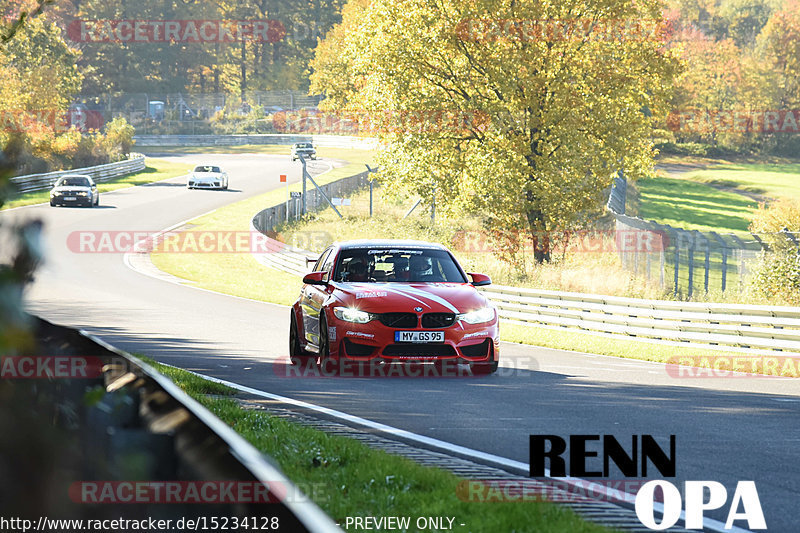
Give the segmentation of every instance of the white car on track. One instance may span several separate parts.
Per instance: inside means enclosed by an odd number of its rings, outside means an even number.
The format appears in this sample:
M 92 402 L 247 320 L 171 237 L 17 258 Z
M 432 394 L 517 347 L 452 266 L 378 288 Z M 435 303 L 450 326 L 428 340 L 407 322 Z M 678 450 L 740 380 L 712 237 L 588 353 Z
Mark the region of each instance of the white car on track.
M 228 175 L 219 166 L 213 165 L 197 165 L 188 177 L 187 188 L 205 188 L 228 189 L 229 181 Z

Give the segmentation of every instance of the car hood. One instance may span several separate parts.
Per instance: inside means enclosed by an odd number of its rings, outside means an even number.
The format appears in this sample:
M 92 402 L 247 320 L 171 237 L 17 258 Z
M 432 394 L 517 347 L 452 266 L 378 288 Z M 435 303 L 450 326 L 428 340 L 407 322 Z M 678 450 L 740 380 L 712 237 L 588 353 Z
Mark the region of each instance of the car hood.
M 375 313 L 388 312 L 438 312 L 465 313 L 486 306 L 489 301 L 471 285 L 466 283 L 373 283 L 334 283 L 334 298 L 343 305 L 356 307 L 362 310 Z M 415 311 L 418 306 L 423 311 Z
M 91 188 L 84 186 L 70 186 L 66 185 L 68 186 L 64 186 L 54 187 L 52 190 L 55 192 L 91 192 Z

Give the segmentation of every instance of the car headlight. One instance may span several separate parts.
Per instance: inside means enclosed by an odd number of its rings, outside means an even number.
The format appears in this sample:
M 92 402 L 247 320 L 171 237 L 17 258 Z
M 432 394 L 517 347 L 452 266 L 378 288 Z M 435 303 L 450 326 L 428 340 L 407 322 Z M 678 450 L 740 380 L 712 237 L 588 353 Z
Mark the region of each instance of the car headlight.
M 495 309 L 492 307 L 485 307 L 466 313 L 458 314 L 456 319 L 472 324 L 478 324 L 492 321 L 495 317 Z
M 337 307 L 333 309 L 334 314 L 338 319 L 349 322 L 358 323 L 366 323 L 373 319 L 371 314 L 357 309 L 344 307 Z

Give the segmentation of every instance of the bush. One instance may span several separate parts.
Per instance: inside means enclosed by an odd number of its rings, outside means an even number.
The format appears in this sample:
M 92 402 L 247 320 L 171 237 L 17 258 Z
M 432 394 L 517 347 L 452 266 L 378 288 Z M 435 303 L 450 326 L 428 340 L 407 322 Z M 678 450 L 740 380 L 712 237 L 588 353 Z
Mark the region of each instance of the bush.
M 97 143 L 110 161 L 118 161 L 124 159 L 130 152 L 134 144 L 133 137 L 135 133 L 135 129 L 123 117 L 115 117 L 106 127 L 105 134 L 97 138 Z
M 800 235 L 800 201 L 786 198 L 777 200 L 768 206 L 761 204 L 755 214 L 750 226 L 750 232 L 761 234 L 764 241 L 769 247 L 769 251 L 762 254 L 749 282 L 751 287 L 756 293 L 769 298 L 776 298 L 792 305 L 800 304 L 800 249 L 795 241 Z
M 58 134 L 44 124 L 34 123 L 25 131 L 15 136 L 13 144 L 16 155 L 15 160 L 17 164 L 15 171 L 16 175 L 50 172 L 55 170 L 72 169 L 98 165 L 125 159 L 133 146 L 134 129 L 124 118 L 118 117 L 107 125 L 105 133 L 82 133 L 74 128 Z
M 655 148 L 661 153 L 666 154 L 691 156 L 712 157 L 718 157 L 731 156 L 741 152 L 727 148 L 704 143 L 686 142 L 681 143 L 671 142 L 664 142 L 655 144 Z

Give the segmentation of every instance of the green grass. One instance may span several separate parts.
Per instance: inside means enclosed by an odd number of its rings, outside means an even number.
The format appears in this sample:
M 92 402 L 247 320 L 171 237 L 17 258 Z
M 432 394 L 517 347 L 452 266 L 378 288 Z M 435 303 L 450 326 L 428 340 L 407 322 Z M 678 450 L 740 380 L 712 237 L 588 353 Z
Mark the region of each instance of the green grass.
M 413 522 L 420 516 L 454 516 L 456 524 L 464 523 L 465 527 L 456 527 L 458 531 L 486 532 L 490 531 L 517 532 L 599 532 L 608 530 L 600 526 L 586 522 L 564 507 L 541 502 L 473 502 L 462 499 L 461 478 L 443 470 L 422 466 L 407 459 L 370 448 L 354 440 L 330 435 L 252 410 L 242 409 L 238 403 L 230 399 L 199 398 L 202 403 L 258 449 L 275 459 L 287 476 L 301 487 L 305 487 L 316 504 L 344 527 L 344 518 L 348 516 L 412 516 L 410 531 L 418 531 Z
M 712 184 L 735 188 L 739 190 L 762 195 L 772 198 L 785 197 L 800 199 L 800 162 L 787 162 L 761 163 L 749 162 L 747 163 L 729 163 L 714 165 L 706 169 L 687 172 L 685 179 L 702 183 Z
M 125 176 L 106 182 L 98 183 L 98 190 L 102 193 L 154 182 L 179 176 L 186 173 L 186 165 L 172 162 L 161 159 L 147 158 L 146 167 L 143 171 Z M 38 191 L 33 191 L 13 196 L 1 209 L 5 209 L 49 202 L 49 189 Z
M 287 477 L 330 516 L 344 525 L 343 519 L 348 516 L 412 516 L 412 525 L 417 516 L 449 516 L 466 525 L 460 531 L 574 532 L 598 533 L 610 530 L 583 520 L 565 507 L 537 501 L 507 502 L 481 502 L 467 501 L 463 479 L 441 469 L 422 466 L 408 459 L 371 448 L 355 440 L 332 435 L 278 418 L 256 409 L 245 409 L 237 400 L 210 396 L 235 394 L 236 390 L 206 380 L 186 371 L 163 365 L 147 358 L 142 358 L 197 400 L 259 450 L 274 459 Z
M 677 176 L 666 177 L 662 176 L 641 180 L 635 184 L 640 194 L 638 201 L 638 215 L 642 218 L 689 230 L 742 233 L 747 231 L 758 201 L 739 193 L 762 196 L 766 200 L 783 197 L 800 199 L 800 162 L 783 159 L 764 161 L 743 160 L 739 161 L 729 161 L 714 159 L 669 157 L 660 159 L 659 164 L 686 166 L 686 171 Z
M 713 231 L 720 233 L 745 233 L 758 203 L 735 192 L 723 191 L 706 184 L 693 182 L 688 179 L 665 177 L 656 177 L 638 181 L 636 185 L 639 192 L 639 216 L 644 219 L 688 230 Z
M 140 354 L 136 354 L 137 357 L 154 368 L 160 373 L 171 379 L 178 387 L 191 396 L 196 398 L 206 395 L 220 395 L 231 396 L 237 394 L 238 391 L 225 385 L 211 381 L 181 369 L 159 363 L 151 358 L 144 356 Z

